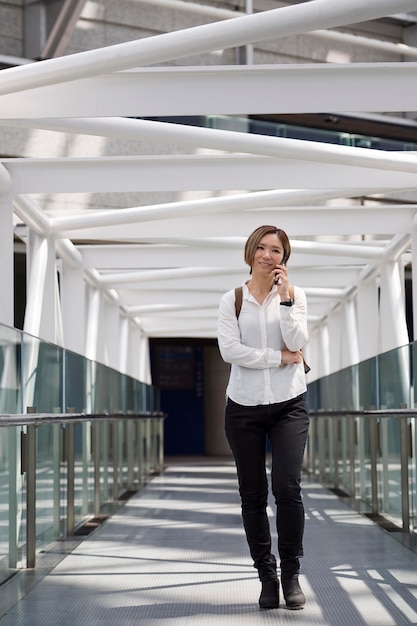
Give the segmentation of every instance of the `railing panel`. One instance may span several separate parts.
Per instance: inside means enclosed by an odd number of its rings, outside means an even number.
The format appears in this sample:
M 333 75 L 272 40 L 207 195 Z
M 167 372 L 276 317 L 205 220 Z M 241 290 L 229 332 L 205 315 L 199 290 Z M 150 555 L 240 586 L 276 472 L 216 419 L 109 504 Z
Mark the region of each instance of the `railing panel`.
M 354 505 L 384 519 L 395 528 L 401 529 L 406 533 L 417 534 L 417 399 L 417 342 L 388 352 L 309 384 L 308 389 L 311 423 L 304 464 L 307 471 L 318 475 L 323 483 L 333 488 L 341 489 L 349 496 Z
M 159 391 L 154 387 L 69 351 L 16 330 L 0 325 L 0 494 L 0 584 L 18 568 L 35 566 L 37 553 L 55 540 L 70 535 L 90 517 L 100 514 L 103 507 L 111 511 L 113 502 L 126 490 L 133 490 L 145 483 L 150 472 L 163 468 L 163 440 L 161 424 L 164 417 L 159 410 Z
M 21 387 L 21 332 L 5 326 L 0 325 L 0 414 L 4 413 L 8 414 L 19 413 L 23 410 L 20 403 L 21 397 L 20 391 Z

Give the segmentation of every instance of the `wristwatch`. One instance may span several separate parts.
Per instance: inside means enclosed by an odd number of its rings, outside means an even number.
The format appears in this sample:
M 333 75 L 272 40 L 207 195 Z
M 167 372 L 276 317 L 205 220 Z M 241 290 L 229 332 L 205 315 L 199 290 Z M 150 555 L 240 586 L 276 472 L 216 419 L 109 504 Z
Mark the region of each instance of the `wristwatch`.
M 293 306 L 293 299 L 290 299 L 286 301 L 281 301 L 280 304 L 281 305 L 289 307 Z

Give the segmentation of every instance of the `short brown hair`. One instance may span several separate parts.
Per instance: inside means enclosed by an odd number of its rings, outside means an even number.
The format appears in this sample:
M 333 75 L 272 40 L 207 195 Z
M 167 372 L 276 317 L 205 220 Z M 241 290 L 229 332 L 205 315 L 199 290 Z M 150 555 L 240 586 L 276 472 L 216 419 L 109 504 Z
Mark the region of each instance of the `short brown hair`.
M 284 257 L 287 262 L 291 254 L 291 247 L 289 239 L 285 231 L 272 225 L 263 225 L 254 230 L 248 238 L 245 245 L 244 252 L 244 260 L 251 268 L 252 266 L 256 250 L 263 237 L 268 234 L 276 234 L 280 240 L 284 250 Z

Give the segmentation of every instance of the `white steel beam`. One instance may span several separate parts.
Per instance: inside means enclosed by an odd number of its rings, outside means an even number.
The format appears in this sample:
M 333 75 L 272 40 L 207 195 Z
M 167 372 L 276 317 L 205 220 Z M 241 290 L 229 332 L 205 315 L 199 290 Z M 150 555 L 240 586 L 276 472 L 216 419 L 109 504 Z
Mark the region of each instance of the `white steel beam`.
M 415 0 L 349 0 L 349 2 L 334 2 L 334 0 L 313 0 L 313 1 L 204 25 L 98 49 L 46 60 L 33 65 L 28 65 L 2 70 L 0 78 L 0 93 L 4 94 L 56 83 L 63 82 L 140 66 L 161 64 L 174 59 L 179 59 L 207 52 L 240 46 L 247 44 L 323 29 L 384 17 L 396 11 L 411 11 L 415 9 Z
M 244 242 L 237 245 L 217 246 L 214 238 L 212 245 L 201 245 L 198 240 L 187 245 L 155 245 L 128 245 L 123 246 L 99 245 L 81 246 L 83 260 L 86 268 L 95 268 L 99 270 L 113 269 L 113 271 L 146 268 L 160 268 L 167 267 L 169 258 L 169 266 L 174 267 L 195 265 L 200 266 L 207 262 L 208 255 L 213 256 L 217 265 L 234 264 L 241 266 Z M 317 241 L 317 248 L 312 248 L 304 252 L 302 246 L 296 245 L 305 243 L 297 239 L 292 241 L 292 249 L 296 259 L 291 262 L 292 267 L 296 266 L 301 268 L 307 262 L 325 266 L 326 262 L 339 265 L 348 263 L 353 261 L 363 263 L 370 259 L 375 257 L 382 248 L 364 245 L 352 245 L 353 251 L 348 244 L 340 243 L 334 254 L 327 248 Z
M 188 236 L 198 238 L 202 232 L 209 237 L 216 237 L 220 232 L 226 236 L 240 235 L 246 236 L 261 223 L 269 223 L 283 226 L 293 237 L 322 236 L 326 235 L 337 236 L 358 235 L 362 233 L 373 235 L 399 234 L 410 231 L 415 207 L 393 210 L 364 209 L 363 215 L 359 209 L 350 210 L 348 206 L 345 211 L 318 210 L 317 212 L 306 210 L 297 211 L 290 208 L 281 210 L 278 201 L 274 207 L 267 210 L 240 211 L 218 214 L 210 220 L 209 213 L 204 213 L 200 216 L 191 213 L 187 216 L 169 216 L 154 221 L 146 220 L 142 221 L 139 217 L 125 224 L 118 222 L 113 225 L 84 227 L 74 221 L 74 226 L 66 225 L 60 233 L 79 242 L 95 239 L 110 243 L 135 243 L 145 241 L 152 243 L 156 241 L 155 228 L 162 239 L 179 238 L 186 232 Z M 54 218 L 63 222 L 70 218 Z M 235 213 L 239 214 L 238 220 Z
M 123 209 L 100 211 L 54 218 L 52 222 L 53 231 L 57 234 L 74 229 L 81 229 L 119 225 L 123 226 L 140 222 L 155 221 L 170 219 L 176 219 L 193 216 L 201 216 L 219 213 L 240 213 L 248 209 L 256 209 L 270 207 L 289 206 L 317 201 L 318 202 L 352 195 L 352 189 L 330 189 L 324 188 L 319 190 L 301 189 L 292 189 L 258 192 L 192 200 Z M 361 196 L 378 193 L 379 188 L 357 188 L 354 196 Z M 188 232 L 187 228 L 182 234 Z M 218 230 L 213 234 L 218 235 Z
M 318 112 L 328 110 L 333 112 L 380 111 L 411 111 L 415 108 L 417 63 L 374 64 L 270 66 L 222 67 L 149 68 L 51 86 L 0 97 L 0 116 L 5 119 L 47 117 L 71 117 L 116 116 L 139 117 L 143 116 L 208 115 L 222 112 L 223 115 Z M 387 81 L 392 88 L 386 90 Z M 303 96 L 309 92 L 308 100 Z
M 178 155 L 110 159 L 69 159 L 33 161 L 29 160 L 9 161 L 6 165 L 12 176 L 12 192 L 20 194 L 34 193 L 155 191 L 234 190 L 241 188 L 243 180 L 246 190 L 258 190 L 295 188 L 301 179 L 306 189 L 321 189 L 327 187 L 353 189 L 364 187 L 400 189 L 417 187 L 416 175 L 411 172 L 389 171 L 345 165 L 307 161 L 301 158 L 297 161 L 269 157 L 242 155 L 192 156 Z
M 54 85 L 0 96 L 0 117 L 4 119 L 82 117 L 127 117 L 207 115 L 219 114 L 226 115 L 320 113 L 324 111 L 341 112 L 383 112 L 414 111 L 417 97 L 417 62 L 404 63 L 320 64 L 185 67 L 170 67 L 148 68 Z
M 290 159 L 379 169 L 395 171 L 417 173 L 417 154 L 404 152 L 391 152 L 292 139 L 189 126 L 144 120 L 133 120 L 120 118 L 86 119 L 73 119 L 64 118 L 56 120 L 19 121 L 19 126 L 28 127 L 37 127 L 42 129 L 102 136 L 122 139 L 170 143 L 177 143 L 195 148 L 206 148 L 230 152 L 246 153 Z M 12 119 L 11 125 L 17 125 Z

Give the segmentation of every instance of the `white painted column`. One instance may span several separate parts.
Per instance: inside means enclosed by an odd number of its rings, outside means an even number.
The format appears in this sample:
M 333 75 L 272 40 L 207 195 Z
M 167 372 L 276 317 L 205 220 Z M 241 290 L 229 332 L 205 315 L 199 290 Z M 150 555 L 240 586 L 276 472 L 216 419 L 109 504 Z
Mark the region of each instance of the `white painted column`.
M 90 286 L 88 289 L 87 318 L 85 345 L 85 356 L 92 361 L 96 361 L 98 352 L 98 341 L 100 320 L 101 304 L 101 294 L 99 290 Z
M 326 376 L 330 374 L 330 346 L 329 329 L 327 320 L 320 325 L 318 335 L 318 359 L 316 359 L 317 366 L 317 370 L 318 378 Z
M 120 310 L 117 302 L 104 298 L 103 308 L 104 312 L 103 327 L 103 332 L 99 333 L 100 337 L 100 345 L 103 346 L 104 351 L 103 356 L 103 362 L 110 367 L 115 369 L 119 369 L 120 351 Z
M 96 367 L 98 344 L 99 323 L 101 303 L 101 294 L 99 290 L 89 285 L 88 291 L 87 316 L 85 343 L 85 357 L 91 361 L 88 365 L 86 377 L 86 409 L 87 413 L 92 413 L 95 409 L 95 397 L 94 397 L 96 377 Z
M 141 338 L 139 348 L 139 380 L 148 384 L 152 384 L 150 362 L 150 358 L 149 341 L 148 337 L 141 332 Z
M 54 276 L 55 282 L 55 308 L 54 312 L 55 318 L 55 342 L 59 347 L 64 347 L 63 325 L 62 314 L 60 293 L 58 277 L 58 272 L 56 271 Z
M 47 341 L 56 342 L 56 321 L 55 317 L 56 305 L 56 274 L 54 241 L 30 232 L 27 253 L 27 299 L 24 323 L 24 331 Z
M 118 367 L 119 371 L 125 374 L 130 374 L 129 369 L 129 357 L 130 335 L 130 320 L 127 316 L 122 316 L 120 322 L 120 339 L 119 360 Z
M 1 286 L 0 293 L 0 323 L 13 327 L 14 325 L 14 270 L 13 225 L 13 208 L 11 195 L 6 189 L 5 192 L 0 194 L 0 282 Z M 0 168 L 4 167 L 0 164 Z
M 380 311 L 380 321 L 379 334 L 380 352 L 383 353 L 407 345 L 409 341 L 406 321 L 403 273 L 398 261 L 389 261 L 382 267 L 381 276 Z M 410 388 L 408 354 L 408 349 L 398 350 L 393 359 L 392 366 L 395 370 L 398 382 L 398 389 L 402 385 L 400 400 L 408 405 Z M 381 390 L 381 408 L 390 405 L 390 396 L 385 400 L 383 395 L 384 389 L 382 385 Z
M 399 262 L 395 261 L 387 261 L 381 269 L 380 315 L 379 340 L 380 352 L 385 352 L 398 347 L 409 343 L 406 320 L 405 309 L 404 287 L 401 278 L 402 272 L 400 271 Z
M 360 362 L 378 355 L 378 337 L 379 317 L 378 294 L 378 283 L 376 279 L 368 283 L 359 285 L 356 301 L 357 321 L 358 334 L 359 352 Z
M 342 312 L 340 306 L 338 308 L 332 311 L 328 318 L 329 340 L 329 357 L 330 373 L 337 371 L 342 368 L 342 357 L 341 352 L 342 348 L 341 335 L 343 326 L 342 323 Z
M 64 346 L 68 349 L 79 354 L 85 354 L 86 318 L 86 284 L 84 280 L 83 267 L 75 268 L 70 267 L 65 263 L 63 263 L 61 273 L 61 303 Z
M 358 333 L 356 317 L 355 302 L 352 298 L 345 301 L 342 307 L 341 322 L 342 320 L 341 339 L 341 365 L 343 368 L 359 363 L 359 350 Z

